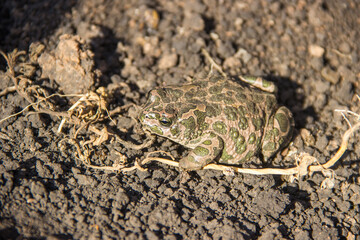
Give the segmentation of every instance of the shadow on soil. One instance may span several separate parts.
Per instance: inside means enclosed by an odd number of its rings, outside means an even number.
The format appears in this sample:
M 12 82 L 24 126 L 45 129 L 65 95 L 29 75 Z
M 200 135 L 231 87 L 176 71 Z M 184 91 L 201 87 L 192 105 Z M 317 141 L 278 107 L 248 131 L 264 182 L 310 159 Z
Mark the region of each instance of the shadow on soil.
M 48 36 L 52 35 L 65 18 L 66 13 L 70 13 L 72 8 L 76 5 L 77 1 L 73 0 L 47 0 L 37 1 L 19 0 L 17 1 L 8 0 L 0 2 L 0 49 L 5 52 L 11 51 L 15 48 L 22 50 L 27 50 L 30 43 L 42 40 Z

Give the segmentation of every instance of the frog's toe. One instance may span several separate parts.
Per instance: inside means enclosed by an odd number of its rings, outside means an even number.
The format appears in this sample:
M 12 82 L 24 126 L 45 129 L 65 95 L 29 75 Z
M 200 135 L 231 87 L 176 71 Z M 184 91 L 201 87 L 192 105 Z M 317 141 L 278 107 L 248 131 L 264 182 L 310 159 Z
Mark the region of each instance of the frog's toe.
M 195 161 L 192 157 L 186 157 L 182 159 L 181 159 L 179 163 L 179 167 L 187 171 L 198 170 L 202 169 L 203 166 Z
M 179 163 L 179 167 L 187 171 L 198 170 L 202 169 L 206 164 L 206 162 L 202 161 L 198 161 L 192 156 L 186 156 L 186 157 L 180 160 Z

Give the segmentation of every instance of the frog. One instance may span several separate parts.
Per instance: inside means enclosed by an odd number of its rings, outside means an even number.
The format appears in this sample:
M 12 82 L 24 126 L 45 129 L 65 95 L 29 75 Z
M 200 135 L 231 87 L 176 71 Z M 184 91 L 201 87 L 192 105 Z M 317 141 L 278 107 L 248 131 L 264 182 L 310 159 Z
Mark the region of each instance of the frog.
M 179 161 L 179 167 L 187 171 L 198 170 L 211 163 L 227 165 L 241 165 L 255 157 L 259 157 L 266 162 L 291 141 L 294 127 L 294 120 L 291 111 L 287 108 L 278 104 L 276 98 L 277 88 L 274 83 L 261 77 L 247 76 L 230 77 L 213 73 L 200 77 L 195 77 L 190 83 L 153 88 L 148 94 L 147 100 L 142 108 L 139 118 L 144 130 L 169 139 L 189 149 L 188 154 Z

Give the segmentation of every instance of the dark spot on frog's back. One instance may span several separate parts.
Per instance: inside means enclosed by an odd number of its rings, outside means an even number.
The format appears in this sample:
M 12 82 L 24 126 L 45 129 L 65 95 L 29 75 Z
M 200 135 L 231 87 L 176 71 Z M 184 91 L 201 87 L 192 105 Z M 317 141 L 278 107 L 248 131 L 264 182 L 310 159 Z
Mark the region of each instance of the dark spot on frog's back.
M 172 101 L 176 101 L 183 96 L 183 91 L 179 89 L 175 89 L 169 88 L 167 90 L 168 95 L 170 96 Z
M 195 91 L 191 90 L 187 92 L 186 92 L 184 96 L 187 100 L 192 99 L 196 96 Z
M 169 103 L 170 101 L 170 100 L 166 93 L 166 89 L 162 88 L 159 88 L 156 90 L 159 95 L 164 103 Z
M 234 99 L 230 97 L 225 97 L 223 101 L 224 101 L 225 104 L 230 105 L 235 103 Z
M 192 91 L 188 91 L 184 96 L 188 102 L 190 102 L 195 99 L 206 97 L 208 94 L 207 92 L 203 90 L 199 90 L 195 91 L 191 90 Z
M 212 94 L 218 94 L 222 92 L 223 88 L 223 86 L 221 85 L 215 85 L 209 88 L 209 92 Z
M 244 106 L 239 106 L 238 109 L 237 108 L 240 117 L 244 117 L 246 113 L 246 110 Z
M 224 80 L 224 79 L 225 78 L 220 75 L 212 75 L 209 80 L 211 82 L 218 82 Z
M 247 96 L 244 94 L 240 92 L 238 92 L 235 97 L 237 97 L 235 98 L 241 102 L 243 102 L 247 100 Z
M 236 140 L 239 136 L 239 132 L 235 127 L 231 127 L 230 130 L 230 136 L 234 142 L 235 140 L 236 142 Z
M 180 133 L 180 131 L 178 127 L 174 127 L 170 129 L 170 131 L 173 136 L 173 137 L 177 137 Z
M 252 122 L 255 128 L 255 131 L 258 131 L 262 129 L 263 127 L 263 120 L 260 118 L 252 118 Z
M 240 119 L 238 125 L 239 129 L 246 130 L 248 127 L 248 123 L 246 118 L 244 117 L 240 117 Z
M 226 94 L 227 96 L 231 97 L 235 95 L 236 94 L 232 91 L 227 91 Z
M 214 95 L 213 95 L 210 97 L 210 101 L 216 102 L 220 102 L 224 100 L 225 100 L 225 96 L 222 94 L 216 94 Z
M 238 117 L 237 114 L 237 109 L 233 107 L 229 106 L 227 106 L 224 108 L 224 112 L 227 119 L 232 121 L 236 121 Z
M 220 106 L 216 104 L 211 104 L 213 105 L 207 105 L 205 110 L 207 117 L 214 117 L 219 116 L 222 112 L 222 110 Z
M 255 103 L 260 103 L 264 102 L 265 98 L 264 100 L 264 95 L 262 94 L 254 94 L 253 93 L 252 98 Z
M 213 127 L 214 131 L 220 134 L 224 134 L 223 135 L 227 133 L 227 128 L 225 124 L 226 123 L 224 123 L 221 121 L 216 121 L 216 122 L 212 124 L 212 129 Z
M 247 103 L 247 108 L 249 112 L 253 114 L 257 114 L 258 113 L 258 109 L 255 104 L 255 103 L 250 101 L 248 102 Z
M 195 110 L 194 113 L 196 116 L 198 125 L 199 125 L 205 122 L 206 113 L 198 110 Z
M 207 92 L 203 90 L 200 90 L 196 92 L 196 96 L 199 97 L 203 97 L 207 96 L 208 93 Z
M 235 151 L 237 154 L 241 154 L 245 152 L 246 150 L 246 144 L 239 142 L 238 141 L 235 145 Z
M 197 86 L 202 89 L 206 88 L 208 86 L 209 82 L 207 81 L 197 81 L 192 84 L 196 86 Z
M 175 112 L 175 108 L 174 104 L 168 104 L 165 108 L 165 112 L 169 114 L 174 114 Z
M 196 108 L 196 105 L 194 104 L 188 104 L 186 105 L 180 109 L 179 114 L 177 115 L 181 116 L 185 113 L 189 112 L 191 110 Z
M 194 117 L 190 116 L 192 117 L 190 117 L 187 119 L 182 120 L 181 122 L 182 126 L 183 124 L 187 130 L 194 131 L 195 129 L 195 123 L 196 125 Z
M 270 111 L 275 108 L 275 107 L 277 104 L 276 97 L 273 95 L 267 95 L 266 98 L 265 103 L 266 101 L 266 107 L 268 111 Z
M 205 156 L 209 155 L 209 150 L 206 148 L 199 146 L 198 146 L 193 150 L 196 155 L 201 156 Z
M 251 133 L 248 139 L 248 143 L 250 144 L 254 144 L 256 141 L 256 137 L 255 133 Z
M 193 104 L 193 105 L 197 105 L 197 106 L 203 103 L 204 102 L 198 99 L 191 99 L 187 102 Z

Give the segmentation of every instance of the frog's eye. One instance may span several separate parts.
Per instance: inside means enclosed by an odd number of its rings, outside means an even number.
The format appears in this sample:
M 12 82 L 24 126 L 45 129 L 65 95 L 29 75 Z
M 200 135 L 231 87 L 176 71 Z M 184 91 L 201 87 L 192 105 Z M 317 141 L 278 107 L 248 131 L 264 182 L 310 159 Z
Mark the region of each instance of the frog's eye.
M 172 120 L 168 118 L 164 117 L 163 117 L 159 119 L 160 124 L 163 126 L 169 127 L 172 123 Z

